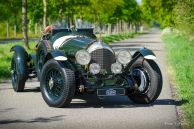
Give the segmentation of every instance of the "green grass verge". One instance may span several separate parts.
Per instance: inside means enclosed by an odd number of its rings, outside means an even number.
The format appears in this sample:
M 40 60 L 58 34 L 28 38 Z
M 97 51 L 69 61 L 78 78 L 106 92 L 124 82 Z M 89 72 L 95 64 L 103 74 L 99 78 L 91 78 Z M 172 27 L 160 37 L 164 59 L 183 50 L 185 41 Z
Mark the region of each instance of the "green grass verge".
M 0 44 L 0 82 L 5 79 L 6 79 L 10 77 L 10 66 L 11 60 L 13 53 L 14 52 L 10 52 L 10 50 L 13 46 L 18 45 L 24 45 L 21 42 L 19 43 L 12 43 L 4 44 Z M 31 50 L 28 50 L 29 53 L 34 52 L 33 48 L 34 48 L 36 44 L 35 42 L 31 42 L 29 43 Z
M 106 43 L 110 43 L 122 40 L 130 38 L 134 38 L 133 37 L 140 34 L 141 33 L 134 33 L 130 32 L 132 33 L 126 33 L 114 35 L 104 36 L 103 39 Z
M 0 82 L 5 79 L 10 78 L 10 66 L 11 58 L 13 54 L 13 52 L 10 52 L 11 47 L 13 47 L 15 45 L 24 45 L 21 42 L 19 43 L 12 43 L 4 44 L 0 44 Z M 136 33 L 126 33 L 124 34 L 112 35 L 108 36 L 104 36 L 103 39 L 106 43 L 109 43 L 122 40 L 124 39 L 133 38 L 134 36 L 139 34 L 140 33 L 134 34 Z M 35 42 L 31 42 L 30 45 L 31 50 L 28 51 L 28 53 L 32 53 L 33 52 L 33 48 L 34 48 L 36 44 Z
M 163 40 L 165 43 L 167 51 L 167 55 L 169 64 L 172 69 L 172 73 L 175 77 L 175 82 L 177 86 L 176 88 L 178 92 L 179 97 L 186 102 L 184 103 L 183 103 L 182 107 L 185 117 L 185 118 L 188 123 L 185 124 L 183 123 L 184 128 L 194 128 L 194 41 L 190 41 L 185 37 L 174 33 L 170 33 L 170 34 L 163 35 Z

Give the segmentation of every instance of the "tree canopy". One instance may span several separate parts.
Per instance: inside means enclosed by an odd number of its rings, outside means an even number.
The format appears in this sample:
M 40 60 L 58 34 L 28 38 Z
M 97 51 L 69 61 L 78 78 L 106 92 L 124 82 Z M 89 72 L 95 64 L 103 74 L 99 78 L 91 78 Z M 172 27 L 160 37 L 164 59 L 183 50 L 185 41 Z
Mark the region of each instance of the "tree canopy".
M 149 24 L 153 24 L 153 22 L 157 22 L 160 23 L 161 27 L 161 28 L 170 27 L 174 27 L 188 34 L 194 34 L 194 0 L 153 0 L 142 0 L 142 3 L 141 7 L 143 14 L 143 18 L 145 22 Z
M 63 21 L 71 25 L 76 23 L 74 22 L 78 19 L 92 23 L 99 24 L 115 24 L 120 21 L 124 21 L 130 24 L 136 24 L 141 22 L 141 10 L 139 6 L 135 0 L 27 0 L 27 15 L 28 31 L 37 31 L 38 27 L 42 28 L 45 21 L 47 25 L 52 23 L 56 21 Z M 9 17 L 9 24 L 11 31 L 14 24 L 17 25 L 17 32 L 21 32 L 21 19 L 22 15 L 21 11 L 22 5 L 22 0 L 9 0 L 3 1 L 5 0 L 0 0 L 0 8 L 1 6 L 0 15 L 0 25 L 4 23 Z M 42 19 L 46 16 L 46 21 Z M 46 9 L 46 12 L 43 10 Z M 0 29 L 3 29 L 2 26 Z

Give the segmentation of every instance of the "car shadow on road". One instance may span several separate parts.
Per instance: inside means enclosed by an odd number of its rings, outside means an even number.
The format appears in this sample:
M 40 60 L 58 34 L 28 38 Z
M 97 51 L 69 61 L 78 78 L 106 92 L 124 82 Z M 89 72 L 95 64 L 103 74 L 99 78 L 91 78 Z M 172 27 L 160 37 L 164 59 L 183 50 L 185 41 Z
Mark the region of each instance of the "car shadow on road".
M 24 92 L 40 92 L 40 87 L 34 87 L 36 88 L 32 88 L 24 89 Z
M 98 98 L 94 95 L 87 95 L 89 96 L 84 95 L 82 96 L 76 96 L 76 98 L 72 100 L 72 102 L 68 108 L 131 108 L 146 107 L 150 107 L 160 105 L 169 105 L 180 106 L 184 104 L 188 103 L 188 100 L 183 100 L 165 99 L 157 99 L 154 103 L 150 104 L 136 104 L 134 103 L 125 96 L 121 96 L 107 97 L 103 99 L 100 99 Z
M 46 123 L 50 122 L 63 120 L 65 115 L 57 115 L 59 116 L 45 117 L 39 117 L 29 120 L 14 119 L 10 119 L 0 120 L 0 125 L 10 124 L 15 123 Z
M 100 99 L 94 94 L 80 94 L 82 95 L 78 95 L 74 96 L 74 97 L 69 107 L 67 108 L 130 108 L 145 107 L 149 107 L 157 105 L 171 105 L 180 106 L 184 104 L 188 103 L 188 100 L 184 100 L 166 99 L 157 99 L 154 103 L 150 104 L 136 104 L 129 100 L 127 96 L 120 96 L 106 97 L 102 99 Z M 28 88 L 23 91 L 25 92 L 33 92 L 37 93 L 40 92 L 40 87 L 37 87 L 33 88 Z
M 0 109 L 0 113 L 7 112 L 9 112 L 15 109 L 16 108 L 6 108 L 4 109 Z

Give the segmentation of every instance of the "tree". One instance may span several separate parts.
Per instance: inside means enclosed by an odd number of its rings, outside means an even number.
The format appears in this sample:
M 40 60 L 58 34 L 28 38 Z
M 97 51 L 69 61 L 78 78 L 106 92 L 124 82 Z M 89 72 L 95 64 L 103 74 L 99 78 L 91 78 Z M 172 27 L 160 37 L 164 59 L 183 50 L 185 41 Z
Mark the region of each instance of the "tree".
M 155 21 L 153 14 L 154 16 L 154 10 L 151 6 L 148 0 L 143 0 L 142 3 L 141 9 L 143 13 L 142 14 L 142 18 L 145 24 L 147 24 L 149 26 L 153 24 L 153 21 Z
M 44 10 L 43 23 L 43 28 L 46 28 L 47 24 L 46 26 L 47 22 L 46 23 L 47 19 L 47 0 L 43 0 L 44 9 L 43 12 Z
M 31 21 L 28 29 L 34 30 L 34 31 L 35 36 L 38 32 L 38 26 L 42 26 L 40 27 L 42 28 L 44 13 L 43 5 L 43 1 L 41 0 L 28 0 L 27 3 L 28 7 L 28 11 L 27 16 L 29 20 L 30 18 L 30 22 Z
M 24 44 L 27 49 L 29 49 L 28 39 L 27 30 L 27 0 L 22 0 L 22 28 L 23 36 Z
M 183 31 L 185 33 L 189 35 L 190 35 L 194 34 L 194 0 L 181 0 L 179 1 L 178 1 L 176 6 L 174 10 L 174 16 L 175 14 L 174 18 L 175 24 L 178 29 Z
M 1 21 L 5 21 L 6 23 L 6 37 L 9 38 L 10 36 L 10 28 L 9 23 L 10 19 L 9 15 L 6 15 L 11 13 L 9 6 L 8 5 L 8 3 L 7 5 L 5 1 L 0 1 L 0 9 L 1 7 L 0 12 L 1 16 L 0 14 L 0 19 Z
M 55 22 L 62 22 L 69 23 L 69 27 L 74 24 L 78 21 L 86 21 L 86 23 L 92 23 L 97 26 L 101 25 L 105 27 L 109 26 L 109 30 L 112 24 L 116 25 L 117 24 L 121 25 L 123 21 L 126 22 L 135 24 L 140 23 L 141 16 L 141 12 L 137 4 L 136 0 L 14 0 L 16 1 L 10 0 L 0 0 L 0 22 L 5 25 L 7 21 L 7 34 L 9 37 L 9 29 L 12 35 L 14 29 L 15 35 L 16 37 L 16 32 L 23 32 L 23 35 L 26 46 L 28 41 L 27 32 L 27 28 L 31 33 L 33 29 L 36 35 L 37 33 L 38 27 L 41 28 L 45 27 L 48 24 Z M 4 30 L 0 32 L 4 35 L 6 31 L 6 27 L 3 27 Z M 26 15 L 26 9 L 24 4 L 28 5 L 28 12 Z M 20 15 L 23 15 L 21 20 Z M 21 10 L 22 8 L 22 12 L 17 10 Z M 27 23 L 29 25 L 26 27 Z
M 173 14 L 173 10 L 176 5 L 176 0 L 154 0 L 156 1 L 150 0 L 142 0 L 142 9 L 143 9 L 142 11 L 144 15 L 143 14 L 144 18 L 144 19 L 148 19 L 145 21 L 152 21 L 150 22 L 156 21 L 160 23 L 162 28 L 169 26 L 174 26 Z
M 1 0 L 0 2 L 0 6 L 2 6 L 1 9 L 1 13 L 0 13 L 2 18 L 5 20 L 6 20 L 7 28 L 7 37 L 9 37 L 9 33 L 10 23 L 13 22 L 14 26 L 14 37 L 16 37 L 17 33 L 17 22 L 18 18 L 17 17 L 19 13 L 19 11 L 21 7 L 21 1 L 19 0 L 15 1 L 11 0 L 7 0 L 5 1 Z M 10 15 L 7 15 L 8 14 Z

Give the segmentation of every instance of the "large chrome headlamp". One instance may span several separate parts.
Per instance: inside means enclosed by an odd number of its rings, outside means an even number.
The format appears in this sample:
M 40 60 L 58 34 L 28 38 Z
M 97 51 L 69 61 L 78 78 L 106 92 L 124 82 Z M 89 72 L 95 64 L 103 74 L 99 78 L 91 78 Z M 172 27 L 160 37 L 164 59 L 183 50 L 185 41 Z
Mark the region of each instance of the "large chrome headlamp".
M 114 74 L 118 74 L 122 72 L 122 65 L 119 63 L 115 63 L 111 65 L 111 70 Z
M 120 50 L 117 55 L 116 58 L 118 62 L 124 65 L 128 64 L 130 62 L 131 58 L 131 54 L 126 50 Z
M 101 69 L 100 65 L 96 63 L 92 63 L 92 65 L 91 63 L 89 67 L 90 73 L 94 74 L 94 75 L 99 73 Z
M 89 63 L 91 59 L 91 57 L 89 53 L 85 50 L 80 50 L 76 53 L 75 57 L 77 62 L 82 65 L 86 65 L 89 64 Z

